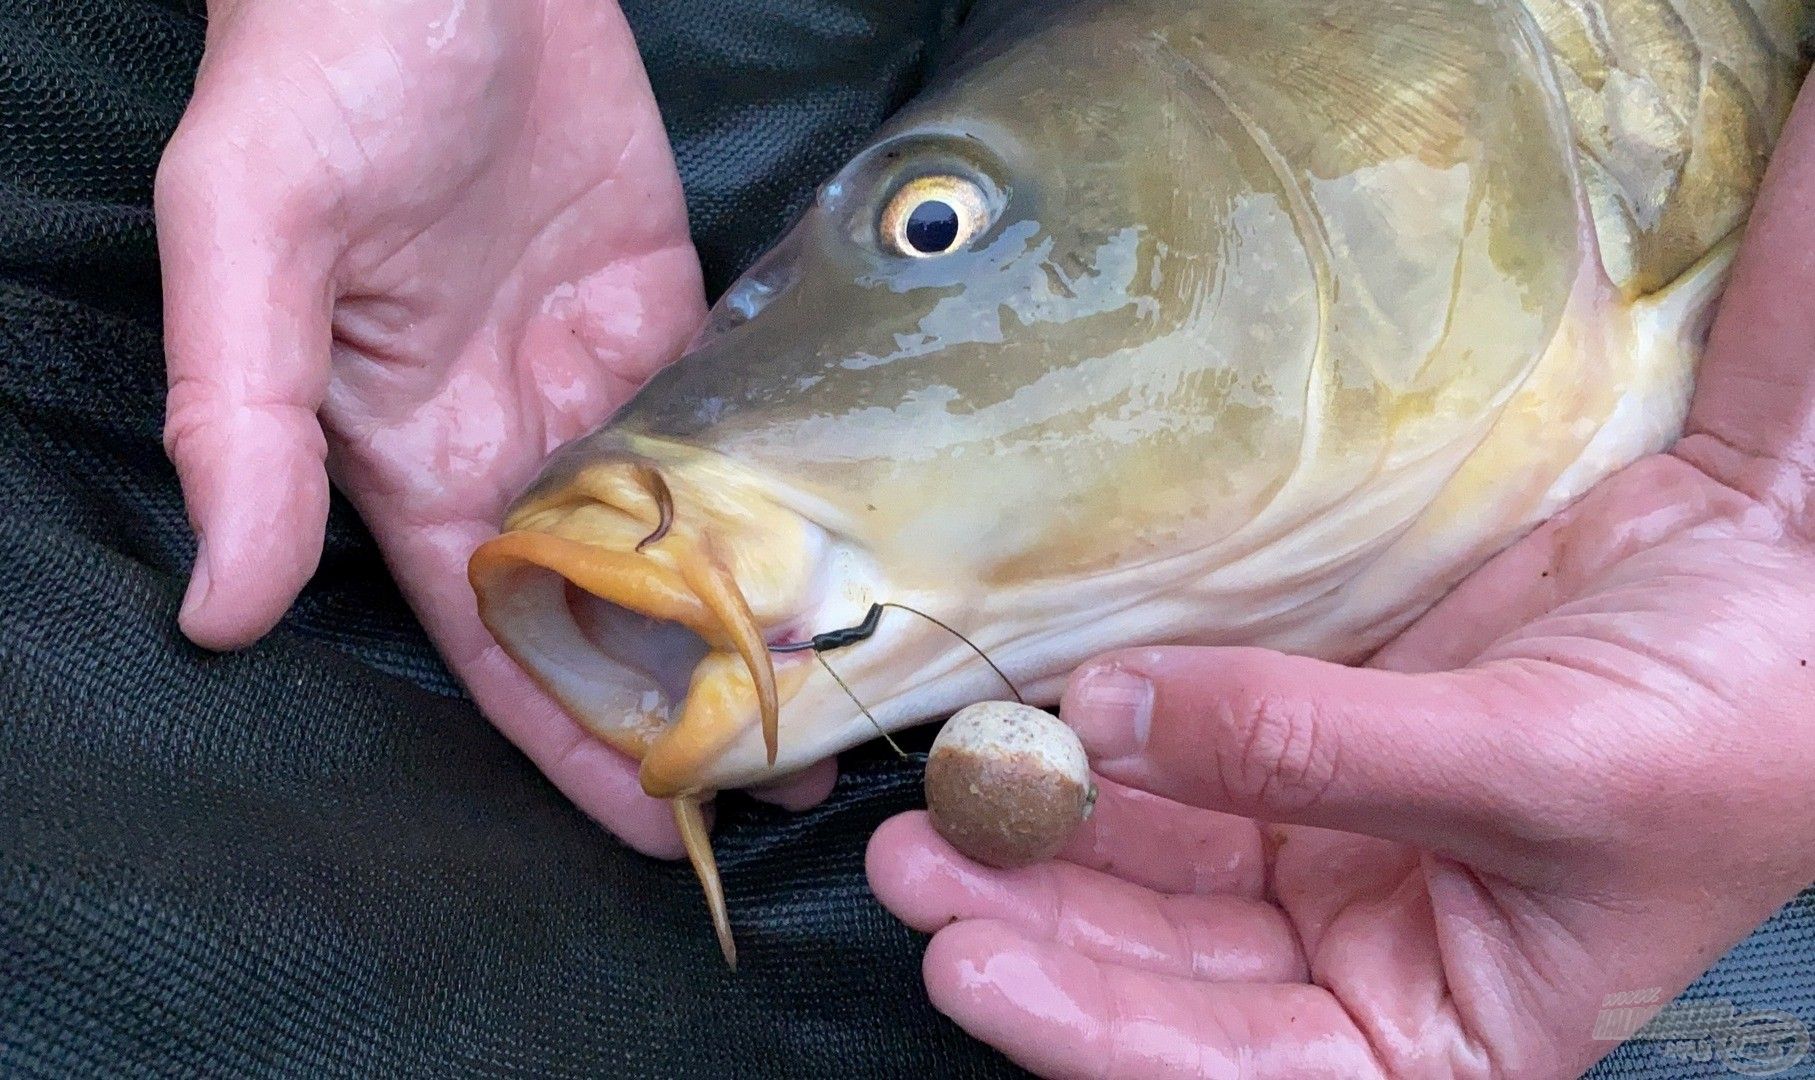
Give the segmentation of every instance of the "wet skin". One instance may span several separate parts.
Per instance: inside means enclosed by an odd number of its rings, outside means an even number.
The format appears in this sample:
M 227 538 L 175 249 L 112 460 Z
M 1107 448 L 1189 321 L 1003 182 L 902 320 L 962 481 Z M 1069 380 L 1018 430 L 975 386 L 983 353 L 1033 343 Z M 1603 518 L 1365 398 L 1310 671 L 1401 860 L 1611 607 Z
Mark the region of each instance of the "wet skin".
M 1599 987 L 1678 985 L 1812 875 L 1802 788 L 1812 760 L 1801 725 L 1808 588 L 1809 325 L 1811 135 L 1805 106 L 1798 148 L 1731 293 L 1685 447 L 1634 472 L 1473 580 L 1380 663 L 1418 669 L 1453 666 L 1501 631 L 1533 644 L 1561 637 L 1620 674 L 1715 684 L 1720 693 L 1591 699 L 1551 692 L 1500 698 L 1491 722 L 1545 751 L 1524 804 L 1482 803 L 1477 833 L 1529 829 L 1533 804 L 1587 808 L 1593 839 L 1535 853 L 1592 891 L 1507 890 L 1488 855 L 1454 864 L 1495 884 L 1495 899 L 1534 902 L 1459 923 L 1488 957 L 1449 964 L 1436 928 L 1418 921 L 1424 880 L 1394 844 L 1349 841 L 1381 861 L 1322 859 L 1315 844 L 1273 858 L 1256 829 L 1137 796 L 1080 844 L 1078 861 L 1160 892 L 1258 891 L 1292 865 L 1289 925 L 1303 933 L 1331 911 L 1349 913 L 1322 942 L 1311 981 L 1362 1007 L 1338 1013 L 1310 986 L 1321 1043 L 1295 1046 L 1243 1021 L 1244 1000 L 1278 1014 L 1267 993 L 1068 967 L 1048 982 L 1054 951 L 970 916 L 1007 917 L 972 906 L 928 958 L 934 999 L 982 1036 L 1048 1073 L 1064 1068 L 1045 1053 L 1113 1070 L 1161 1059 L 1207 1063 L 1238 1051 L 1252 1071 L 1293 1076 L 1367 1060 L 1354 1030 L 1428 1032 L 1413 1053 L 1380 1062 L 1399 1076 L 1463 1071 L 1490 1038 L 1503 1071 L 1555 1076 L 1604 1049 L 1554 1017 L 1592 1013 Z M 516 212 L 558 206 L 595 182 L 670 184 L 665 154 L 568 155 L 598 171 L 543 170 L 497 199 L 499 174 L 464 163 L 509 161 L 524 123 L 476 124 L 485 110 L 455 110 L 387 126 L 386 112 L 458 99 L 459 88 L 540 87 L 529 99 L 619 134 L 654 111 L 637 93 L 605 95 L 585 79 L 549 79 L 533 50 L 493 47 L 514 38 L 492 16 L 524 17 L 531 40 L 597 42 L 631 75 L 637 69 L 620 22 L 552 37 L 542 31 L 577 5 L 472 6 L 459 32 L 475 49 L 434 55 L 413 45 L 441 37 L 443 5 L 414 4 L 298 22 L 291 4 L 213 4 L 209 68 L 160 181 L 159 216 L 172 318 L 173 448 L 207 551 L 183 614 L 186 632 L 212 646 L 245 644 L 271 625 L 312 567 L 318 551 L 323 443 L 422 616 L 482 705 L 586 809 L 646 850 L 678 851 L 667 807 L 638 792 L 632 767 L 581 730 L 486 643 L 463 583 L 465 552 L 492 527 L 473 507 L 502 506 L 534 467 L 533 442 L 495 442 L 494 419 L 572 416 L 570 432 L 607 413 L 692 330 L 645 322 L 617 327 L 622 348 L 569 355 L 565 335 L 522 336 L 510 327 L 578 279 L 620 283 L 650 311 L 689 312 L 690 259 L 662 269 L 642 260 L 685 234 L 678 193 L 660 197 L 636 224 L 581 243 L 570 220 L 544 237 Z M 1373 681 L 1326 665 L 1274 667 L 1276 655 L 1174 652 L 1155 680 L 1194 687 L 1203 717 L 1255 715 L 1246 705 L 1272 699 L 1334 716 L 1343 701 L 1376 702 L 1372 717 L 1437 710 L 1445 722 L 1398 728 L 1392 757 L 1440 765 L 1443 778 L 1492 779 L 1510 759 L 1458 763 L 1440 752 L 1478 681 Z M 575 247 L 573 262 L 476 279 L 517 282 L 484 350 L 424 351 L 421 341 L 475 342 L 475 296 L 437 286 L 498 235 Z M 1387 816 L 1430 820 L 1469 791 L 1432 782 L 1431 807 L 1401 770 L 1373 782 L 1367 816 L 1332 811 L 1325 824 L 1366 832 Z M 384 338 L 394 349 L 330 342 L 330 317 L 372 295 L 411 297 L 415 321 Z M 348 176 L 318 153 L 357 134 L 336 97 L 386 89 L 362 123 L 413 135 L 365 146 L 374 171 Z M 1287 810 L 1142 773 L 1137 759 L 1116 774 L 1227 811 L 1288 819 Z M 1641 598 L 1657 631 L 1697 646 L 1659 660 L 1609 642 Z M 1141 903 L 1089 886 L 1114 908 L 1090 935 L 1142 950 Z M 925 867 L 892 830 L 879 839 L 873 869 Z M 407 254 L 388 276 L 347 255 L 363 242 Z M 1149 987 L 1179 1008 L 1153 1024 L 1131 1024 Z M 1196 749 L 1248 745 L 1241 734 L 1187 727 Z M 1217 776 L 1215 761 L 1155 751 L 1169 769 Z M 259 116 L 275 77 L 286 101 L 321 107 Z M 922 875 L 928 899 L 911 921 L 958 900 Z M 1280 977 L 1294 959 L 1259 954 L 1246 971 Z M 335 418 L 358 405 L 372 421 L 369 442 Z M 991 971 L 1056 995 L 1010 997 Z M 1052 896 L 1020 882 L 1021 905 L 1052 911 Z M 1203 948 L 1238 957 L 1249 944 L 1202 938 Z M 1540 692 L 1568 689 L 1553 668 L 1538 667 Z M 455 387 L 486 408 L 436 406 Z M 352 54 L 383 58 L 365 66 L 310 65 Z M 1087 1000 L 1079 970 L 1117 995 Z M 1462 839 L 1393 833 L 1444 851 Z M 1399 882 L 1403 906 L 1365 902 Z M 1054 1022 L 1066 1001 L 1083 1004 L 1078 1023 Z M 1204 965 L 1198 978 L 1233 981 L 1235 970 Z M 1569 921 L 1508 919 L 1563 908 Z M 388 368 L 411 380 L 346 379 Z M 1251 781 L 1258 791 L 1273 773 L 1260 756 Z M 627 310 L 581 303 L 561 316 Z M 878 875 L 879 894 L 899 905 L 899 891 Z M 1525 964 L 1563 950 L 1566 964 Z

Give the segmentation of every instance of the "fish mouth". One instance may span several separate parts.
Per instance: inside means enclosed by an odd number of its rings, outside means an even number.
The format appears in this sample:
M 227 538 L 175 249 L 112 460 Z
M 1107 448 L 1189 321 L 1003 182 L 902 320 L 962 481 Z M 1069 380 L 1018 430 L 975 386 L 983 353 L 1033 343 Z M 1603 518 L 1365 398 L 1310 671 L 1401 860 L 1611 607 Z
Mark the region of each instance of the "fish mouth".
M 646 794 L 660 798 L 702 798 L 723 787 L 772 778 L 810 762 L 801 749 L 782 747 L 779 709 L 806 681 L 810 660 L 769 650 L 769 643 L 782 637 L 812 578 L 814 531 L 798 517 L 748 495 L 729 507 L 721 484 L 710 498 L 695 497 L 689 487 L 673 493 L 661 471 L 642 460 L 615 460 L 587 468 L 555 492 L 525 501 L 511 511 L 504 532 L 476 549 L 468 565 L 482 620 L 505 651 L 590 732 L 640 762 L 638 778 Z
M 707 451 L 613 433 L 551 461 L 542 478 L 508 513 L 502 533 L 477 547 L 467 569 L 482 621 L 503 649 L 587 731 L 639 762 L 639 783 L 648 795 L 669 800 L 680 837 L 705 893 L 715 932 L 727 962 L 736 968 L 736 946 L 701 804 L 717 790 L 768 783 L 868 737 L 973 701 L 978 687 L 957 682 L 937 695 L 890 693 L 903 672 L 940 669 L 951 629 L 924 614 L 876 625 L 890 591 L 877 557 L 827 510 L 830 526 L 815 525 L 799 496 Z M 842 678 L 820 653 L 862 641 L 876 660 L 839 657 Z M 791 703 L 790 724 L 782 729 L 780 711 Z
M 788 634 L 785 612 L 799 610 L 824 535 L 742 483 L 728 482 L 722 461 L 666 470 L 647 458 L 619 448 L 578 469 L 559 469 L 511 508 L 502 533 L 474 550 L 467 569 L 482 621 L 507 653 L 588 731 L 640 762 L 638 779 L 647 795 L 670 800 L 677 829 L 705 894 L 714 930 L 726 961 L 735 970 L 738 954 L 701 803 L 714 792 L 731 784 L 769 778 L 813 761 L 815 747 L 782 747 L 778 711 L 805 683 L 809 661 L 802 655 L 770 652 L 770 638 Z M 677 474 L 699 482 L 674 486 Z

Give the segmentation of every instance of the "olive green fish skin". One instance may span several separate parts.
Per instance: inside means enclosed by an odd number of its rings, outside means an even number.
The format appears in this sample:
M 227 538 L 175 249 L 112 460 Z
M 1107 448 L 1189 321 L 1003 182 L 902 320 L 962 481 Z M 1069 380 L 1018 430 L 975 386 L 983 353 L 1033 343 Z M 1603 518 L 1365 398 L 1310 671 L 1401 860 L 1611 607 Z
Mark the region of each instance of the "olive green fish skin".
M 853 624 L 870 600 L 911 599 L 971 634 L 1037 698 L 1052 698 L 1070 666 L 1107 648 L 1168 640 L 1258 644 L 1353 660 L 1433 602 L 1453 581 L 1605 473 L 1667 442 L 1680 426 L 1695 352 L 1724 267 L 1718 247 L 1742 221 L 1799 79 L 1803 5 L 1773 0 L 1265 0 L 1102 0 L 984 7 L 958 60 L 825 186 L 792 231 L 719 301 L 695 350 L 656 377 L 607 427 L 560 450 L 526 499 L 547 501 L 590 463 L 636 455 L 681 478 L 707 458 L 822 531 L 866 569 L 801 617 L 801 634 Z M 840 654 L 844 671 L 888 727 L 998 692 L 986 670 L 900 630 L 879 647 Z M 994 219 L 965 249 L 923 260 L 891 253 L 877 236 L 881 208 L 902 183 L 926 174 L 968 177 L 987 191 Z M 842 748 L 872 733 L 838 694 L 816 682 L 782 715 L 783 766 Z M 712 781 L 751 780 L 747 758 Z M 962 670 L 966 678 L 928 690 L 933 675 Z
M 1387 18 L 1379 4 L 1098 4 L 968 68 L 892 122 L 875 143 L 828 184 L 795 234 L 719 307 L 721 326 L 741 307 L 761 314 L 718 335 L 651 384 L 614 427 L 708 447 L 844 505 L 862 540 L 896 567 L 925 551 L 943 572 L 961 552 L 983 581 L 1088 570 L 1204 545 L 1206 518 L 1232 532 L 1251 524 L 1299 469 L 1377 471 L 1393 456 L 1421 457 L 1458 436 L 1454 416 L 1480 421 L 1553 335 L 1575 275 L 1577 213 L 1569 178 L 1569 138 L 1543 88 L 1540 59 L 1505 5 L 1403 5 L 1405 18 Z M 883 250 L 873 233 L 881 201 L 903 180 L 928 171 L 974 176 L 1003 193 L 1001 217 L 980 244 L 938 259 L 908 260 Z M 1473 318 L 1450 320 L 1455 296 L 1467 295 Z

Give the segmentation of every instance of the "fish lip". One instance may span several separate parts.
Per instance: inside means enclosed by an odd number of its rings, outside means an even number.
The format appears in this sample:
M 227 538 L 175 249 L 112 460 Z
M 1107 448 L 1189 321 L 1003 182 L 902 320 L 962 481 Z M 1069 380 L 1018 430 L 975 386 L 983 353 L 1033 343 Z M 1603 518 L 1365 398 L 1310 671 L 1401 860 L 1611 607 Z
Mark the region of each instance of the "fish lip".
M 739 655 L 712 612 L 671 563 L 675 560 L 530 528 L 507 531 L 480 545 L 469 559 L 468 574 L 482 620 L 505 653 L 587 731 L 641 763 L 638 775 L 647 795 L 664 798 L 707 793 L 719 787 L 726 753 L 761 727 L 757 693 L 719 693 L 720 709 L 688 727 L 686 708 L 707 669 L 722 681 L 724 665 Z M 662 689 L 647 671 L 638 670 L 581 626 L 568 595 L 571 588 L 630 615 L 691 631 L 706 647 L 688 675 L 687 690 L 677 697 Z M 804 653 L 769 653 L 781 704 L 792 698 L 805 680 L 811 657 Z M 800 631 L 803 615 L 757 621 L 766 644 L 779 644 Z M 747 782 L 769 782 L 792 767 L 808 764 L 788 754 L 774 766 L 753 771 Z M 793 578 L 809 593 L 818 575 L 812 558 Z

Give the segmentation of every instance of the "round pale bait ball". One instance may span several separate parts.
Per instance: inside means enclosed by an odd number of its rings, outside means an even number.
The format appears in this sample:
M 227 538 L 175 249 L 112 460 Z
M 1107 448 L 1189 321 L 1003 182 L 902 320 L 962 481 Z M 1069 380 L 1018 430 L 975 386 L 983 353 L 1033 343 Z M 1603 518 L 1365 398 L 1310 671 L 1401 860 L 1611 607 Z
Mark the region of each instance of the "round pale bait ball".
M 1084 749 L 1071 729 L 1043 710 L 1013 702 L 993 701 L 971 705 L 950 718 L 933 741 L 925 772 L 925 791 L 930 819 L 937 832 L 956 849 L 973 860 L 1000 868 L 1015 868 L 1053 857 L 1088 816 L 1095 798 Z

